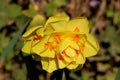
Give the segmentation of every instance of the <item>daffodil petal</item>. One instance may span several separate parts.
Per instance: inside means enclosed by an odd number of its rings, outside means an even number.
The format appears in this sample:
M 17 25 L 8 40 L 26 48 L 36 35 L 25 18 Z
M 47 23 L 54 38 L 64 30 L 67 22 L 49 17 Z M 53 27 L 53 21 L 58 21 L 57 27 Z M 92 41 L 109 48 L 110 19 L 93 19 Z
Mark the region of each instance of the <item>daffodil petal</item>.
M 58 33 L 60 34 L 62 39 L 64 40 L 66 38 L 70 40 L 72 40 L 74 35 L 76 35 L 72 33 L 74 32 L 67 31 L 65 32 Z
M 79 29 L 79 33 L 84 34 L 88 33 L 89 31 L 88 22 L 86 18 L 82 17 L 81 18 L 77 18 L 69 21 L 66 27 L 68 31 L 74 31 L 77 27 Z
M 99 46 L 98 42 L 93 35 L 89 34 L 85 35 L 87 36 L 87 41 L 93 45 L 94 47 L 95 49 L 96 47 L 97 52 L 99 50 Z
M 38 35 L 44 36 L 44 32 L 45 28 L 43 27 L 42 27 L 40 28 L 36 31 L 37 36 Z
M 36 14 L 32 19 L 32 20 L 29 25 L 28 27 L 31 27 L 41 25 L 45 22 L 45 17 L 39 14 Z
M 33 53 L 37 53 L 35 54 L 41 55 L 39 54 L 47 49 L 45 46 L 45 43 L 47 43 L 47 41 L 49 37 L 50 36 L 45 36 L 47 37 L 42 38 L 42 40 L 37 43 L 38 44 L 33 45 L 31 51 Z
M 39 40 L 34 41 L 33 39 L 32 46 L 32 47 L 38 43 L 41 41 Z
M 85 35 L 81 35 L 80 38 L 80 40 L 78 42 L 79 45 L 81 45 L 85 44 L 86 38 L 86 36 Z
M 44 70 L 48 70 L 47 69 L 49 65 L 49 58 L 41 57 L 41 61 L 42 67 Z
M 31 52 L 31 45 L 32 41 L 27 41 L 23 43 L 25 44 L 24 45 L 22 49 L 23 52 L 28 53 L 30 54 Z
M 49 65 L 47 69 L 48 72 L 50 73 L 58 69 L 56 62 L 56 60 L 52 59 L 53 60 L 49 59 Z
M 65 50 L 65 51 L 68 56 L 72 58 L 76 57 L 77 55 L 75 50 L 69 47 Z
M 53 36 L 51 36 L 48 41 L 49 42 L 55 42 L 55 40 Z
M 23 34 L 22 37 L 24 40 L 30 40 L 32 35 L 36 33 L 35 31 L 41 28 L 41 26 L 35 26 L 37 27 L 33 27 Z
M 99 46 L 97 41 L 96 40 L 92 35 L 88 34 L 87 35 L 87 41 L 85 43 L 85 48 L 83 52 L 83 55 L 86 57 L 92 56 L 97 54 L 98 50 L 99 50 Z
M 66 68 L 71 70 L 76 68 L 80 65 L 78 64 L 76 64 L 73 62 L 69 64 L 69 66 L 68 64 Z
M 55 56 L 55 51 L 51 50 L 48 48 L 48 49 L 44 51 L 39 54 L 41 57 L 45 57 L 54 58 Z
M 73 58 L 72 58 L 66 54 L 64 53 L 65 54 L 61 53 L 61 55 L 63 58 L 65 63 L 69 64 L 69 63 L 73 61 Z
M 48 28 L 47 26 L 46 29 L 44 31 L 44 35 L 51 35 L 54 31 L 53 27 L 51 25 L 50 24 Z
M 57 53 L 60 53 L 68 47 L 68 46 L 74 48 L 75 49 L 79 49 L 79 45 L 78 47 L 77 43 L 75 43 L 75 42 L 68 39 L 63 40 L 60 44 L 59 44 L 57 49 Z
M 45 25 L 45 28 L 47 24 L 48 25 L 50 23 L 60 21 L 68 21 L 69 19 L 69 17 L 67 16 L 52 16 L 54 17 L 50 17 L 47 21 Z
M 83 56 L 81 52 L 80 54 L 77 54 L 79 55 L 75 58 L 76 64 L 84 64 L 86 60 L 84 56 Z
M 42 57 L 41 60 L 42 65 L 43 69 L 49 72 L 50 73 L 58 69 L 56 62 L 56 60 L 48 58 L 46 58 Z
M 76 71 L 81 69 L 83 66 L 83 64 L 79 64 L 75 69 L 71 69 L 72 71 Z
M 55 22 L 50 24 L 53 28 L 55 31 L 56 32 L 62 32 L 66 31 L 65 27 L 67 23 L 67 21 L 57 21 L 59 22 Z
M 67 63 L 63 60 L 59 60 L 58 58 L 58 65 L 59 69 L 62 69 L 66 67 L 69 63 Z

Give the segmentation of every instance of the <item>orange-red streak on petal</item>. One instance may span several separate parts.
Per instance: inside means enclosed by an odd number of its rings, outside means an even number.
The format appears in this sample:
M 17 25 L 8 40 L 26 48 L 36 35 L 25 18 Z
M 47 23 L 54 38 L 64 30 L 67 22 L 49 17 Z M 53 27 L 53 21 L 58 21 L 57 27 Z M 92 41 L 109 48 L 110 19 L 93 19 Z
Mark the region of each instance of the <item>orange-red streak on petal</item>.
M 48 45 L 50 44 L 46 43 L 45 42 L 44 47 L 48 47 Z
M 40 40 L 42 37 L 39 35 L 35 35 L 34 38 L 34 40 Z
M 75 35 L 73 38 L 73 41 L 78 42 L 80 38 L 80 36 L 79 35 Z M 74 30 L 74 32 L 80 32 L 80 30 L 77 26 Z
M 46 43 L 45 42 L 44 47 L 47 47 L 51 50 L 55 49 L 57 46 L 57 44 L 53 43 Z
M 73 38 L 73 41 L 78 42 L 80 40 L 80 36 L 79 35 L 75 35 Z
M 65 51 L 64 50 L 60 55 L 59 53 L 58 58 L 60 60 L 64 60 L 64 58 L 63 57 L 64 56 L 69 58 L 71 57 L 67 55 Z M 61 54 L 63 54 L 63 56 L 62 55 Z
M 52 44 L 49 46 L 50 50 L 51 50 L 55 49 L 57 46 L 57 44 Z
M 74 30 L 74 32 L 80 32 L 80 30 L 77 26 Z
M 60 60 L 64 60 L 64 59 L 60 53 L 58 56 L 59 61 Z
M 76 54 L 79 55 L 80 54 L 80 50 L 76 50 Z
M 84 51 L 85 47 L 85 45 L 81 45 L 80 47 L 81 51 Z
M 54 36 L 55 40 L 58 42 L 62 41 L 61 40 L 60 37 L 61 36 L 57 34 L 55 35 Z
M 65 51 L 64 51 L 61 53 L 65 55 L 64 56 L 69 58 L 71 57 L 67 55 Z

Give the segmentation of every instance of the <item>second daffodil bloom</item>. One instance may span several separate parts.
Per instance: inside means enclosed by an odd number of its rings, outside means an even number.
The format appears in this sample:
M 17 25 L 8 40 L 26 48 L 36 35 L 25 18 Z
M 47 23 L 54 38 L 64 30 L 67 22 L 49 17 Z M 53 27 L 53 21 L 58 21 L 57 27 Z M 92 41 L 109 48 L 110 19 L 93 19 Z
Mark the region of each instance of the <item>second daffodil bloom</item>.
M 24 45 L 21 51 L 32 54 L 35 59 L 37 59 L 36 58 L 40 60 L 42 64 L 42 68 L 50 73 L 58 69 L 61 69 L 66 68 L 72 70 L 79 68 L 77 67 L 82 67 L 85 62 L 86 58 L 97 54 L 99 47 L 98 43 L 94 37 L 89 33 L 89 28 L 88 24 L 89 24 L 87 19 L 83 17 L 77 18 L 71 20 L 70 21 L 68 16 L 52 16 L 54 17 L 50 17 L 46 22 L 45 25 L 41 26 L 37 26 L 30 29 L 25 33 L 24 33 L 22 37 L 24 41 Z

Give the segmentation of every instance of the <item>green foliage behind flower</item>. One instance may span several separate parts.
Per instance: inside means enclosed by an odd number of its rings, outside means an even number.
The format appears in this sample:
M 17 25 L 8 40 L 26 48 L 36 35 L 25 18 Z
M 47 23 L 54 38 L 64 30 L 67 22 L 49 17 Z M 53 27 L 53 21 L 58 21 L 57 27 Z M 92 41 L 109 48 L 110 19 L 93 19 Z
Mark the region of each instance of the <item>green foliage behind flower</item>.
M 8 25 L 10 20 L 15 18 L 21 15 L 22 13 L 22 9 L 19 5 L 15 4 L 10 4 L 6 1 L 8 0 L 1 0 L 0 5 L 1 5 L 0 10 L 0 28 L 4 27 L 4 26 Z

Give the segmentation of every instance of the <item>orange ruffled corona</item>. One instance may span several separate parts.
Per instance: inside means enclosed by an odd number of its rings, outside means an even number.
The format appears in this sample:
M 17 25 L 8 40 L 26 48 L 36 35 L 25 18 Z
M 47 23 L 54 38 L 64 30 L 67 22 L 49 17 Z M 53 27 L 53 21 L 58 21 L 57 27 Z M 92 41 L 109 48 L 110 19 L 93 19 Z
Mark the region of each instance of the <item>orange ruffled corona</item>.
M 23 52 L 30 54 L 32 54 L 35 59 L 39 59 L 40 60 L 42 64 L 42 68 L 50 73 L 58 69 L 61 69 L 66 68 L 71 70 L 76 69 L 79 67 L 83 67 L 81 66 L 85 63 L 86 57 L 89 57 L 97 54 L 99 47 L 98 43 L 94 37 L 89 33 L 89 28 L 87 19 L 83 17 L 77 18 L 71 20 L 70 21 L 68 16 L 54 16 L 49 18 L 44 26 L 37 26 L 33 27 L 26 32 L 24 33 L 22 37 L 24 41 L 24 45 L 22 49 Z

